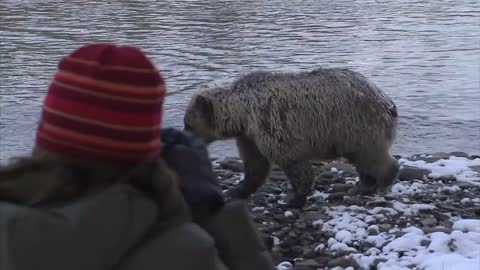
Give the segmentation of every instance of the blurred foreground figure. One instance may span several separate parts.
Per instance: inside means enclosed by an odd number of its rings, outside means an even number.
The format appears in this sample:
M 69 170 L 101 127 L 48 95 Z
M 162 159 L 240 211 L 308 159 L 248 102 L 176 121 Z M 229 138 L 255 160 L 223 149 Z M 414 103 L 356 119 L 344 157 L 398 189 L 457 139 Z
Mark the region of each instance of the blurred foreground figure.
M 225 203 L 222 191 L 212 170 L 207 151 L 202 141 L 188 133 L 161 127 L 164 100 L 166 86 L 162 76 L 140 49 L 130 46 L 118 46 L 111 44 L 92 44 L 83 46 L 61 60 L 58 70 L 46 96 L 36 138 L 36 143 L 31 156 L 18 159 L 0 168 L 0 270 L 59 269 L 99 270 L 103 269 L 210 270 L 259 270 L 274 269 L 271 259 L 250 218 L 245 202 L 240 200 Z

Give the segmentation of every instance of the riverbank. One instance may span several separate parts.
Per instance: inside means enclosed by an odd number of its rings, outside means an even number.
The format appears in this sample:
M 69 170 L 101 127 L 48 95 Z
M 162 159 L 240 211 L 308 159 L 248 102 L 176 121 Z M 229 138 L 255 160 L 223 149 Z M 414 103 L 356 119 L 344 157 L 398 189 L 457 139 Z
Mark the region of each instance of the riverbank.
M 480 156 L 471 156 L 457 151 L 456 153 L 438 153 L 431 155 L 417 155 L 409 157 L 397 157 L 402 166 L 398 182 L 392 187 L 392 191 L 382 195 L 359 197 L 350 197 L 347 192 L 358 180 L 355 169 L 350 165 L 339 162 L 325 163 L 315 162 L 314 166 L 316 174 L 315 191 L 309 199 L 306 207 L 302 210 L 288 209 L 285 203 L 286 192 L 289 184 L 285 175 L 277 168 L 273 168 L 269 181 L 249 200 L 251 212 L 260 231 L 264 234 L 273 254 L 279 270 L 293 269 L 298 270 L 331 269 L 339 270 L 346 269 L 444 269 L 478 269 L 480 262 Z M 225 190 L 237 185 L 243 178 L 243 167 L 240 160 L 233 158 L 213 161 L 215 170 Z

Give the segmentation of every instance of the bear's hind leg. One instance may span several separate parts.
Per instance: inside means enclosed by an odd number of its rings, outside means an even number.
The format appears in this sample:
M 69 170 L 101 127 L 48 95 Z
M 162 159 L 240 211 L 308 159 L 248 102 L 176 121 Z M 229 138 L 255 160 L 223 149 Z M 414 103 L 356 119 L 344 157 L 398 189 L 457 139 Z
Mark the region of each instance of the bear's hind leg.
M 285 173 L 289 180 L 291 184 L 293 189 L 293 193 L 289 199 L 287 203 L 289 207 L 296 208 L 302 208 L 306 203 L 308 194 L 311 194 L 314 178 L 314 172 L 312 166 L 309 161 L 293 161 L 280 166 Z
M 245 199 L 255 192 L 264 184 L 266 179 L 270 172 L 271 164 L 269 160 L 262 155 L 253 141 L 245 137 L 240 137 L 236 139 L 239 150 L 241 159 L 243 160 L 244 166 L 244 180 L 239 185 L 228 192 L 227 195 L 232 198 L 236 198 Z

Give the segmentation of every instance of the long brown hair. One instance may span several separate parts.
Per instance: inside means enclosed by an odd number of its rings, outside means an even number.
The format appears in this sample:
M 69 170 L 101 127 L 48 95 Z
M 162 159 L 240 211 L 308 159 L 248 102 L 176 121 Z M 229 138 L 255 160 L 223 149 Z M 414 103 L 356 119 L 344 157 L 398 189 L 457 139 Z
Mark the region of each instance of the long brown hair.
M 135 168 L 142 167 L 137 164 L 133 165 L 117 164 L 112 162 L 98 161 L 91 161 L 53 153 L 36 147 L 31 156 L 18 158 L 13 160 L 5 166 L 0 166 L 0 200 L 12 203 L 33 207 L 60 205 L 85 197 L 103 190 L 108 187 L 119 182 L 123 182 L 138 187 L 145 192 L 154 197 L 161 213 L 169 213 L 177 211 L 186 212 L 185 203 L 178 187 L 177 175 L 170 169 L 162 157 L 150 162 L 155 165 L 150 167 L 150 171 L 143 172 L 148 176 L 155 177 L 140 182 L 138 177 L 132 181 L 127 177 Z

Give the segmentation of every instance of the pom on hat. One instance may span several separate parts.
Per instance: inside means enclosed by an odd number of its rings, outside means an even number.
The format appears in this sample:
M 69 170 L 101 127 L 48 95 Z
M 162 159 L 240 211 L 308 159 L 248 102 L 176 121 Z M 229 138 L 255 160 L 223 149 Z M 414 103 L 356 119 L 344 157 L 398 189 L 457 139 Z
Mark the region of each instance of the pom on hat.
M 119 46 L 111 44 L 92 44 L 81 47 L 62 59 L 44 101 L 41 121 L 37 131 L 36 144 L 47 151 L 79 157 L 116 161 L 136 162 L 155 158 L 161 151 L 160 131 L 161 127 L 163 103 L 166 90 L 165 83 L 160 73 L 141 50 L 132 46 Z

